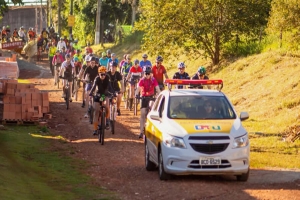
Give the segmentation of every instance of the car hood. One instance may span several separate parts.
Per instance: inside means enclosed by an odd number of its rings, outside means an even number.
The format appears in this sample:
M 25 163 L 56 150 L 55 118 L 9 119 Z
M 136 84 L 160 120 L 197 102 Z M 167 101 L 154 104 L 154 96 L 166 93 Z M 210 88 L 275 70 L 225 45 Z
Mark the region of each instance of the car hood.
M 187 119 L 189 120 L 181 119 L 168 119 L 168 123 L 167 132 L 172 135 L 180 137 L 183 137 L 188 134 L 215 133 L 219 133 L 228 134 L 232 133 L 234 134 L 239 131 L 242 127 L 241 128 L 241 123 L 239 119 L 221 120 L 195 120 Z

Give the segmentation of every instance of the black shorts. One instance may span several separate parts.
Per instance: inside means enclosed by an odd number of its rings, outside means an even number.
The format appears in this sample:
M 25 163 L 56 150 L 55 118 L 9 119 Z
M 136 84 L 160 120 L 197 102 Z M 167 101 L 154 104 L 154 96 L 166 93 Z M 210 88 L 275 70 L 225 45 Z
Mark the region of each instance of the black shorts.
M 149 103 L 151 100 L 147 98 L 143 99 L 145 98 L 142 98 L 141 105 L 141 109 L 144 108 L 148 108 L 149 107 Z
M 101 94 L 100 96 L 96 95 L 95 97 L 94 95 L 94 102 L 97 102 L 101 104 L 99 105 L 102 105 L 102 101 L 100 101 L 100 97 L 103 95 Z M 104 98 L 104 100 L 105 100 L 105 99 Z

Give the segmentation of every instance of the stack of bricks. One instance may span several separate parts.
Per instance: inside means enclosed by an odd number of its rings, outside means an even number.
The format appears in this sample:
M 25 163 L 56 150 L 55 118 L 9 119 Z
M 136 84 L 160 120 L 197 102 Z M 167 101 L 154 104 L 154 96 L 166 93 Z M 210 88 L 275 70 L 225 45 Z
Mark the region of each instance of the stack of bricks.
M 4 106 L 2 120 L 13 121 L 30 121 L 37 120 L 43 117 L 44 114 L 49 113 L 49 96 L 48 92 L 42 92 L 38 89 L 33 86 L 35 85 L 29 84 L 17 83 L 17 80 L 0 79 L 0 93 L 4 94 L 3 98 L 3 102 Z
M 16 61 L 16 54 L 12 54 L 12 57 L 0 57 L 0 78 L 4 78 L 17 79 L 19 76 L 19 72 L 18 63 Z

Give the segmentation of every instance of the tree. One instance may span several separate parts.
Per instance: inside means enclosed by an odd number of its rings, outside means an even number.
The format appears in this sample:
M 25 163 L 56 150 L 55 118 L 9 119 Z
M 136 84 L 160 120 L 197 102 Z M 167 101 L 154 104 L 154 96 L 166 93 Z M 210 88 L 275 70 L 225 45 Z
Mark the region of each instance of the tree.
M 126 3 L 127 2 L 129 4 L 131 4 L 132 10 L 131 25 L 133 27 L 136 20 L 136 16 L 138 5 L 138 0 L 121 0 L 122 3 Z
M 282 46 L 283 32 L 292 32 L 296 30 L 299 30 L 300 26 L 300 2 L 296 0 L 273 0 L 271 5 L 271 9 L 270 16 L 268 23 L 268 27 L 267 32 L 272 33 L 279 34 L 280 43 L 280 47 Z M 299 34 L 300 33 L 296 32 L 292 35 L 291 40 L 291 44 L 296 44 L 300 41 Z
M 161 54 L 173 54 L 174 51 L 164 51 L 165 49 L 184 48 L 186 52 L 196 51 L 206 57 L 209 57 L 214 65 L 220 63 L 222 48 L 224 44 L 236 38 L 235 36 L 244 34 L 250 37 L 258 37 L 262 26 L 265 26 L 267 22 L 268 12 L 270 5 L 270 0 L 181 0 L 167 0 L 163 1 L 155 0 L 144 0 L 140 2 L 141 12 L 141 18 L 136 24 L 136 29 L 141 30 L 145 32 L 143 40 L 144 42 L 143 47 L 152 53 Z

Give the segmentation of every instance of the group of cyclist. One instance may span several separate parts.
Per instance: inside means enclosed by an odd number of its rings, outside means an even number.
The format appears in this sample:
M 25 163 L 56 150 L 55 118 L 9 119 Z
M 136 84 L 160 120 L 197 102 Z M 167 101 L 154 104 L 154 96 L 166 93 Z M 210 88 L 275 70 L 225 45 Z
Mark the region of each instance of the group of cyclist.
M 85 94 L 82 104 L 83 109 L 86 105 L 89 105 L 85 117 L 89 116 L 91 105 L 94 109 L 94 119 L 93 124 L 94 128 L 93 135 L 97 135 L 97 130 L 101 126 L 99 114 L 100 110 L 99 102 L 99 98 L 104 95 L 106 96 L 106 113 L 105 128 L 109 129 L 109 102 L 108 97 L 115 93 L 117 97 L 117 116 L 121 115 L 120 107 L 123 94 L 127 85 L 130 87 L 129 98 L 129 109 L 132 109 L 133 100 L 134 98 L 141 99 L 140 120 L 140 131 L 139 138 L 143 138 L 143 131 L 147 113 L 149 108 L 153 102 L 155 96 L 159 94 L 164 88 L 164 79 L 168 79 L 167 71 L 162 64 L 163 60 L 162 56 L 157 56 L 155 65 L 152 66 L 152 64 L 148 59 L 147 53 L 142 55 L 143 60 L 139 61 L 137 58 L 132 63 L 130 54 L 124 55 L 123 59 L 119 62 L 115 54 L 108 50 L 102 53 L 100 59 L 91 53 L 88 46 L 85 53 L 82 56 L 78 50 L 74 55 L 68 53 L 65 55 L 65 59 L 63 62 L 60 50 L 55 52 L 58 54 L 53 59 L 53 64 L 56 65 L 59 59 L 62 63 L 59 75 L 65 77 L 64 81 L 69 81 L 71 87 L 72 77 L 76 77 L 83 82 L 83 87 Z M 190 78 L 189 74 L 185 72 L 185 64 L 181 61 L 178 65 L 178 71 L 174 74 L 173 79 L 208 79 L 205 68 L 202 66 L 198 68 L 197 73 Z M 75 63 L 81 62 L 81 64 L 76 70 Z M 95 95 L 95 90 L 98 95 Z

